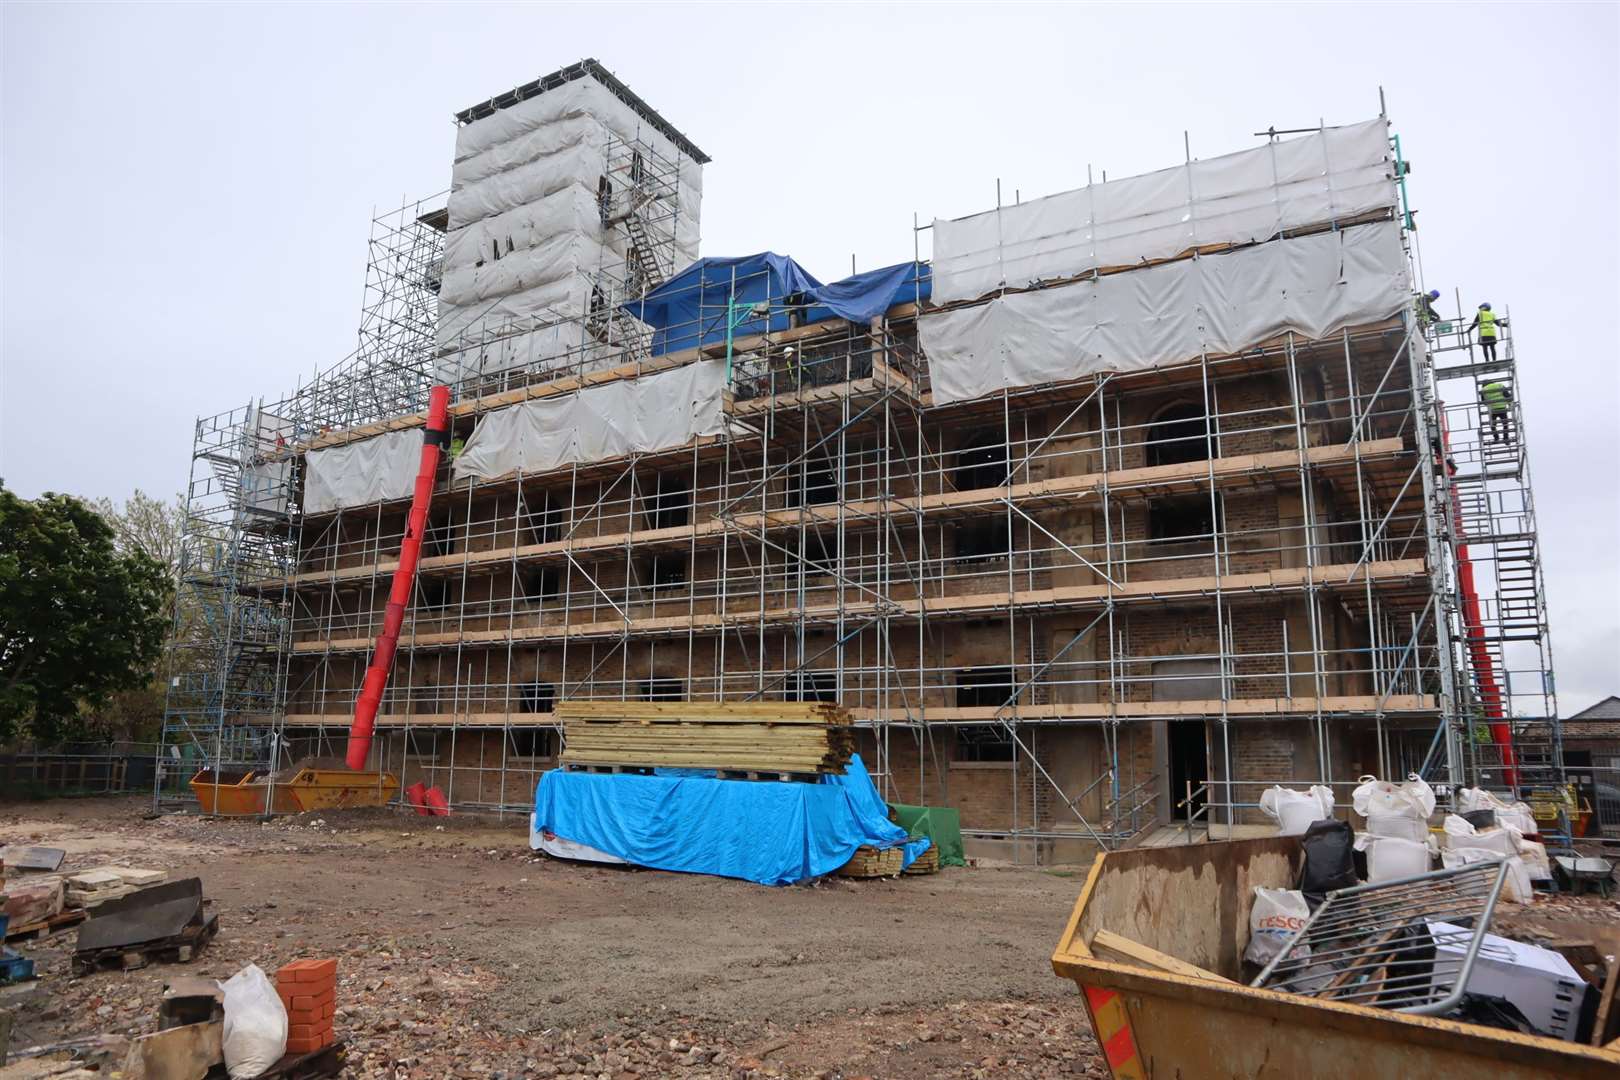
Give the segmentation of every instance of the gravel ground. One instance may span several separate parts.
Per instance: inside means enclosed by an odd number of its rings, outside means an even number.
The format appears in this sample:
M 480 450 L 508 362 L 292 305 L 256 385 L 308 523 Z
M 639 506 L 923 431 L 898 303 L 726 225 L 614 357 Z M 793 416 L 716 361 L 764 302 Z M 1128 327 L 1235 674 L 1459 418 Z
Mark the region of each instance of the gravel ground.
M 196 962 L 69 978 L 72 931 L 29 945 L 43 978 L 18 1009 L 12 1047 L 152 1030 L 163 981 L 179 973 L 224 978 L 251 961 L 268 971 L 296 958 L 339 957 L 339 1034 L 350 1043 L 351 1076 L 413 1078 L 555 1076 L 1033 1077 L 1105 1074 L 1074 986 L 1053 975 L 1048 958 L 1080 887 L 1077 874 L 1023 869 L 951 869 L 931 877 L 870 881 L 834 880 L 778 890 L 714 878 L 566 863 L 530 855 L 522 829 L 472 820 L 437 822 L 373 811 L 287 818 L 264 824 L 168 816 L 147 820 L 143 800 L 79 800 L 0 806 L 0 841 L 64 847 L 72 869 L 114 862 L 200 876 L 222 929 Z

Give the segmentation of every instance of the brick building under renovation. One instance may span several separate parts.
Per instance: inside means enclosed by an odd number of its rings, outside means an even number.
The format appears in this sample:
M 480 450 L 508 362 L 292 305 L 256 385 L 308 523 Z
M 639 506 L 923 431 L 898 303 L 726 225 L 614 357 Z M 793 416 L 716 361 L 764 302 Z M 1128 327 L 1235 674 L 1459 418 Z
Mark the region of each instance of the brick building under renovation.
M 161 799 L 201 765 L 262 767 L 341 752 L 400 554 L 431 386 L 452 388 L 453 451 L 439 473 L 403 636 L 379 715 L 373 765 L 442 787 L 456 808 L 526 812 L 561 740 L 550 711 L 559 699 L 829 700 L 852 710 L 867 762 L 886 796 L 955 808 L 982 848 L 1040 860 L 1134 841 L 1177 821 L 1187 836 L 1253 822 L 1262 789 L 1420 772 L 1435 781 L 1535 790 L 1562 778 L 1544 598 L 1519 405 L 1493 418 L 1479 388 L 1516 383 L 1512 340 L 1487 360 L 1457 321 L 1417 316 L 1416 246 L 1399 143 L 1386 119 L 1262 137 L 1253 148 L 922 227 L 917 260 L 826 285 L 781 255 L 698 259 L 703 151 L 593 60 L 582 62 L 459 113 L 451 190 L 374 223 L 358 351 L 292 394 L 198 421 L 181 586 L 200 627 L 173 650 Z

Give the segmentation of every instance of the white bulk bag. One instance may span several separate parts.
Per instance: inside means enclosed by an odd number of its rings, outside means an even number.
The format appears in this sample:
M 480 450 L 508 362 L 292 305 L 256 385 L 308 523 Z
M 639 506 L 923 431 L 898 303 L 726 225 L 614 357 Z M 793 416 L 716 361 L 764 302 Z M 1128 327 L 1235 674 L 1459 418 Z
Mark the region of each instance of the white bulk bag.
M 1475 848 L 1494 851 L 1503 857 L 1510 857 L 1520 854 L 1522 834 L 1519 830 L 1508 827 L 1496 827 L 1479 830 L 1459 815 L 1447 815 L 1443 826 L 1446 836 L 1446 847 L 1451 848 Z
M 1488 809 L 1496 811 L 1496 821 L 1498 825 L 1515 827 L 1525 834 L 1539 833 L 1539 828 L 1528 805 L 1523 802 L 1509 803 L 1483 788 L 1463 788 L 1458 793 L 1458 813 L 1462 814 Z
M 1309 919 L 1310 910 L 1302 892 L 1295 890 L 1255 887 L 1250 916 L 1251 935 L 1244 954 L 1245 960 L 1263 967 L 1282 951 L 1287 942 Z
M 1533 889 L 1528 871 L 1523 858 L 1516 856 L 1505 859 L 1498 852 L 1477 848 L 1449 848 L 1442 853 L 1443 865 L 1449 869 L 1471 863 L 1505 861 L 1509 868 L 1503 885 L 1502 898 L 1521 904 L 1530 903 L 1533 897 Z
M 1362 833 L 1357 835 L 1355 845 L 1357 850 L 1367 852 L 1367 883 L 1375 883 L 1424 874 L 1430 870 L 1431 850 L 1428 843 L 1392 836 Z
M 1519 856 L 1523 861 L 1530 881 L 1550 881 L 1553 877 L 1549 859 L 1544 844 L 1527 840 L 1519 840 Z
M 1399 784 L 1379 780 L 1372 776 L 1362 776 L 1352 796 L 1352 806 L 1367 819 L 1367 831 L 1373 835 L 1399 838 L 1414 842 L 1426 842 L 1428 837 L 1427 821 L 1434 811 L 1435 799 L 1432 788 L 1416 774 L 1410 774 L 1406 782 Z
M 1331 817 L 1334 799 L 1331 788 L 1317 784 L 1304 793 L 1278 786 L 1263 791 L 1259 801 L 1259 809 L 1279 825 L 1279 835 L 1303 835 L 1313 822 Z
M 1380 780 L 1370 775 L 1361 776 L 1352 797 L 1355 811 L 1369 817 L 1374 813 L 1403 813 L 1426 819 L 1434 812 L 1435 796 L 1429 785 L 1414 773 L 1402 785 Z

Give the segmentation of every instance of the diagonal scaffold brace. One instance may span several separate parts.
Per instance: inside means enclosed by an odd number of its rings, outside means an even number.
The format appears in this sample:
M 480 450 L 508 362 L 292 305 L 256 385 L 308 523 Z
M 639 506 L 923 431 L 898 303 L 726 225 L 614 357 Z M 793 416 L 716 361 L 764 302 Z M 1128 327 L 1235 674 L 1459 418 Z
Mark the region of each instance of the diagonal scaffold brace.
M 377 639 L 358 700 L 347 746 L 346 763 L 350 770 L 363 771 L 370 752 L 375 721 L 396 652 L 406 607 L 413 588 L 439 461 L 451 441 L 448 413 L 450 392 L 448 386 L 435 386 L 430 390 L 428 414 L 419 466 L 399 561 L 393 577 L 382 631 Z

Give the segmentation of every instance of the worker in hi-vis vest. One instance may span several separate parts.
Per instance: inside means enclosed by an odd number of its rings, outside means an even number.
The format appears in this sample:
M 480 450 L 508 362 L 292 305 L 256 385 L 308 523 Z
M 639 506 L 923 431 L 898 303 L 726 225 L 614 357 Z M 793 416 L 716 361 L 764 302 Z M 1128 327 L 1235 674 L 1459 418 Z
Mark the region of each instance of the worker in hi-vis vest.
M 1496 358 L 1495 350 L 1498 336 L 1497 326 L 1508 327 L 1507 318 L 1499 318 L 1493 312 L 1489 302 L 1480 304 L 1476 316 L 1467 329 L 1473 330 L 1477 327 L 1481 349 L 1485 360 L 1493 362 Z
M 1429 292 L 1418 294 L 1415 303 L 1416 312 L 1420 325 L 1425 326 L 1442 322 L 1439 312 L 1433 307 L 1433 302 L 1439 299 L 1441 294 L 1438 290 L 1430 290 Z
M 1491 441 L 1494 443 L 1511 437 L 1511 405 L 1513 398 L 1510 386 L 1494 380 L 1480 387 L 1481 402 L 1489 415 Z

